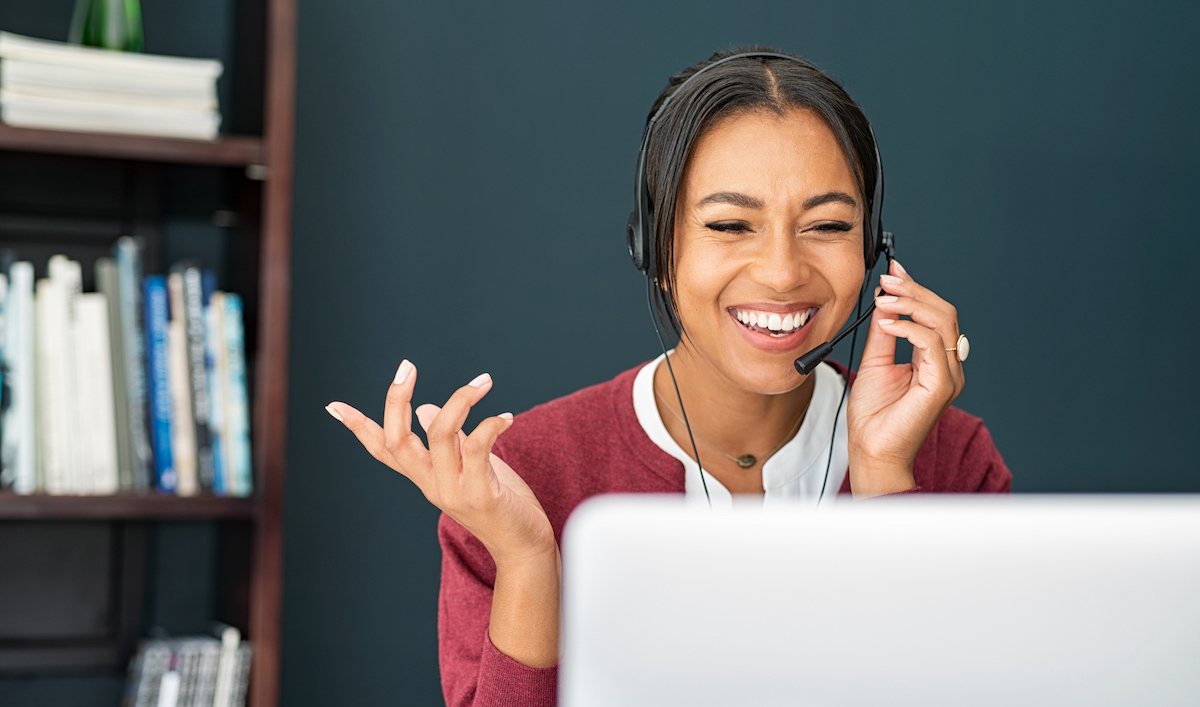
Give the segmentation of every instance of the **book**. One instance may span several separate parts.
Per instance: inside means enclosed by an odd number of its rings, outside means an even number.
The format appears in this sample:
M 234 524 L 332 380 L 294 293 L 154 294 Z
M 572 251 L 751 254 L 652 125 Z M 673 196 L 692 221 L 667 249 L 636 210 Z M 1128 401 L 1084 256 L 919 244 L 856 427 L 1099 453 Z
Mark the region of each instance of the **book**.
M 0 32 L 0 59 L 22 61 L 63 66 L 86 68 L 134 77 L 146 76 L 170 77 L 181 82 L 190 81 L 213 82 L 222 74 L 222 63 L 216 60 L 185 58 L 126 52 L 119 52 L 53 41 L 32 38 L 8 32 Z
M 210 393 L 210 428 L 212 432 L 211 442 L 214 455 L 214 493 L 223 496 L 231 495 L 232 491 L 229 480 L 229 469 L 228 452 L 226 444 L 226 382 L 228 375 L 226 348 L 224 344 L 224 293 L 215 290 L 209 297 L 209 302 L 205 312 L 206 364 Z
M 218 634 L 221 646 L 214 688 L 214 696 L 212 707 L 231 707 L 236 686 L 238 653 L 240 642 L 240 632 L 236 627 L 218 624 L 213 631 Z
M 77 291 L 73 269 L 65 256 L 51 256 L 48 267 L 50 277 L 37 281 L 35 332 L 37 342 L 38 408 L 36 421 L 42 464 L 41 473 L 46 493 L 58 495 L 78 493 L 81 487 L 77 452 L 77 412 L 72 399 L 75 383 L 72 301 Z
M 179 267 L 182 277 L 184 320 L 186 333 L 188 377 L 199 483 L 200 489 L 209 490 L 213 489 L 213 451 L 211 442 L 209 413 L 210 407 L 206 359 L 205 322 L 204 310 L 205 296 L 202 273 L 198 267 L 188 264 Z
M 168 361 L 170 393 L 173 406 L 172 429 L 172 459 L 175 467 L 177 480 L 177 493 L 182 496 L 192 496 L 198 492 L 197 452 L 192 408 L 185 307 L 182 273 L 174 272 L 167 276 L 170 315 L 168 323 Z
M 238 496 L 248 496 L 252 493 L 251 452 L 249 433 L 249 410 L 246 380 L 242 302 L 240 296 L 234 293 L 225 293 L 223 298 L 224 310 L 222 315 L 223 321 L 226 372 L 224 401 L 225 427 L 226 468 L 231 495 Z
M 13 59 L 0 59 L 0 82 L 7 88 L 20 92 L 33 92 L 48 96 L 61 95 L 83 96 L 100 101 L 148 101 L 158 104 L 193 106 L 198 109 L 213 110 L 217 108 L 216 84 L 212 79 L 184 80 L 171 74 L 134 73 L 101 69 L 88 66 L 74 66 Z
M 9 402 L 4 414 L 0 447 L 0 463 L 6 471 L 11 470 L 13 490 L 19 494 L 29 494 L 39 490 L 36 459 L 35 400 L 37 393 L 35 365 L 34 304 L 34 270 L 31 262 L 14 262 L 10 268 L 9 291 L 6 301 L 4 361 L 6 372 L 6 384 Z
M 115 256 L 117 264 L 121 336 L 123 348 L 129 436 L 134 491 L 145 492 L 151 487 L 154 464 L 149 432 L 146 357 L 146 346 L 144 330 L 143 283 L 141 256 L 142 246 L 138 239 L 126 236 L 119 239 L 115 247 Z
M 218 495 L 227 495 L 224 466 L 224 449 L 222 441 L 223 409 L 223 388 L 219 361 L 224 347 L 220 345 L 222 328 L 217 313 L 223 310 L 223 304 L 217 308 L 213 306 L 213 299 L 223 297 L 216 289 L 216 274 L 211 271 L 203 271 L 201 278 L 202 302 L 202 311 L 204 323 L 204 356 L 205 378 L 208 389 L 208 423 L 212 465 L 212 491 Z
M 77 493 L 112 494 L 119 490 L 119 482 L 112 368 L 108 318 L 109 310 L 107 299 L 103 293 L 83 293 L 76 296 L 75 310 L 74 355 L 76 388 L 71 397 L 78 415 L 76 434 L 79 440 L 78 469 L 76 489 Z
M 168 333 L 169 309 L 166 279 L 158 274 L 145 277 L 144 294 L 147 355 L 149 414 L 156 486 L 161 492 L 176 493 L 178 480 L 172 457 L 173 423 L 174 405 L 171 397 L 168 350 Z
M 104 295 L 107 306 L 109 353 L 112 387 L 114 423 L 116 436 L 118 483 L 120 491 L 131 491 L 135 489 L 134 476 L 133 441 L 130 428 L 129 387 L 126 378 L 126 371 L 123 329 L 118 266 L 115 258 L 101 257 L 95 262 L 95 279 L 98 291 Z
M 172 705 L 176 707 L 240 707 L 244 706 L 252 653 L 251 645 L 240 640 L 240 633 L 233 627 L 224 627 L 219 639 L 212 636 L 188 636 L 142 640 L 130 662 L 121 704 L 125 707 Z
M 234 683 L 232 695 L 228 707 L 245 707 L 249 683 L 249 679 L 253 650 L 251 644 L 242 642 L 238 647 L 234 673 Z
M 173 651 L 166 641 L 146 639 L 141 642 L 137 652 L 131 663 L 125 695 L 122 704 L 126 707 L 157 707 L 159 696 L 159 690 L 163 676 L 170 668 Z
M 74 100 L 0 91 L 0 117 L 5 123 L 18 127 L 108 133 L 129 134 L 186 139 L 211 140 L 217 137 L 221 121 L 220 115 L 212 112 L 129 105 L 117 105 L 92 101 Z
M 0 32 L 0 118 L 13 126 L 210 140 L 216 137 L 222 120 L 217 107 L 216 80 L 223 70 L 219 61 L 166 57 L 91 48 Z

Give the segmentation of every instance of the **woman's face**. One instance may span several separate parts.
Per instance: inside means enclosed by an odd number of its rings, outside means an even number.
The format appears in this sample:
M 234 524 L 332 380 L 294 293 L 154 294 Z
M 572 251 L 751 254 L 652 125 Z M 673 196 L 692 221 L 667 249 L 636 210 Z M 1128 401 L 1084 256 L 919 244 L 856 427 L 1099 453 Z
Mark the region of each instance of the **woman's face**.
M 775 394 L 793 390 L 805 379 L 794 370 L 794 359 L 833 337 L 852 312 L 864 274 L 863 243 L 864 209 L 853 173 L 835 135 L 819 116 L 806 109 L 791 109 L 781 117 L 767 111 L 738 114 L 718 122 L 696 141 L 678 193 L 674 240 L 675 289 L 679 315 L 690 348 L 736 386 L 756 393 Z

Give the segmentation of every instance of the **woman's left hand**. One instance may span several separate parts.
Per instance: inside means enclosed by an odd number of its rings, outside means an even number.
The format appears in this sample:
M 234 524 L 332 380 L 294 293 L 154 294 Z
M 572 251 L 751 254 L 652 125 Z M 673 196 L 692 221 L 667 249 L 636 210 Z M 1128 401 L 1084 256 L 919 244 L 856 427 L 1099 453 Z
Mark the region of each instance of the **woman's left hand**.
M 914 489 L 913 462 L 922 444 L 941 416 L 964 388 L 964 370 L 953 350 L 960 334 L 956 308 L 937 295 L 915 282 L 898 262 L 892 261 L 889 274 L 881 276 L 882 291 L 878 295 L 860 367 L 849 397 L 848 416 L 851 485 L 855 496 L 874 496 Z M 904 338 L 914 345 L 911 364 L 895 363 L 896 338 Z M 901 314 L 911 317 L 911 321 L 898 319 Z

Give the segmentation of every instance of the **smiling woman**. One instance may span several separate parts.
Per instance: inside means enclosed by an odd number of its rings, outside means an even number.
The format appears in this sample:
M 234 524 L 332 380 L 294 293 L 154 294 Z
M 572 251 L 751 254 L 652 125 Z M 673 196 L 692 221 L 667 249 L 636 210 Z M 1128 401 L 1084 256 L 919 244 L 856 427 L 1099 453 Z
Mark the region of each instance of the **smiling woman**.
M 980 420 L 950 406 L 965 384 L 956 311 L 946 300 L 920 285 L 894 260 L 880 279 L 858 376 L 835 364 L 821 364 L 805 376 L 793 365 L 797 357 L 834 337 L 869 286 L 880 243 L 878 190 L 875 142 L 867 119 L 840 86 L 802 59 L 756 47 L 717 55 L 674 76 L 653 106 L 639 163 L 638 207 L 631 219 L 631 255 L 646 273 L 661 316 L 681 337 L 676 349 L 617 378 L 522 413 L 485 419 L 469 436 L 461 429 L 470 410 L 493 385 L 486 373 L 457 391 L 442 408 L 425 404 L 415 411 L 430 440 L 427 449 L 411 429 L 416 367 L 404 360 L 389 388 L 382 427 L 344 402 L 331 403 L 328 412 L 347 426 L 376 458 L 411 479 L 444 514 L 438 528 L 444 552 L 439 622 L 443 687 L 448 705 L 554 705 L 559 640 L 560 538 L 567 515 L 585 499 L 602 493 L 673 492 L 727 506 L 735 494 L 757 495 L 765 504 L 823 505 L 842 499 L 917 492 L 1006 492 L 1012 478 Z M 912 364 L 895 363 L 897 337 L 913 343 Z

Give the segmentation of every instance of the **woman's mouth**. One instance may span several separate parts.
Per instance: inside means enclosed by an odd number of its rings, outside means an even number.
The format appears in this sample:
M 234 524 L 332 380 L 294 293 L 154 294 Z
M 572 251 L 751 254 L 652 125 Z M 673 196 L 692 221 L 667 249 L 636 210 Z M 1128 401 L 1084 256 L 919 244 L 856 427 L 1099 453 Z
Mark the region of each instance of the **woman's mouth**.
M 819 308 L 811 307 L 804 310 L 782 314 L 777 312 L 772 312 L 750 309 L 730 308 L 730 313 L 742 326 L 751 331 L 769 336 L 773 338 L 785 338 L 798 332 L 810 321 Z

